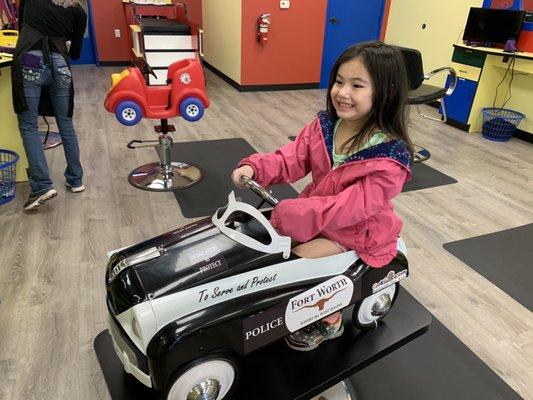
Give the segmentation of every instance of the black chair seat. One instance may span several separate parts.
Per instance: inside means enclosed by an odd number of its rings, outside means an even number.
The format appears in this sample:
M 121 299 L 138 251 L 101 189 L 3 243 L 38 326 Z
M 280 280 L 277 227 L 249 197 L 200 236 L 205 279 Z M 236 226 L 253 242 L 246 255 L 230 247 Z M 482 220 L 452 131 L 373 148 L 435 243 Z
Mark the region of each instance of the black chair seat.
M 408 96 L 408 104 L 416 105 L 429 103 L 440 99 L 444 97 L 448 88 L 439 87 L 426 84 L 421 84 L 417 89 L 409 91 Z
M 189 24 L 180 23 L 175 20 L 166 19 L 146 18 L 140 18 L 141 24 L 144 34 L 157 35 L 191 35 L 191 30 Z

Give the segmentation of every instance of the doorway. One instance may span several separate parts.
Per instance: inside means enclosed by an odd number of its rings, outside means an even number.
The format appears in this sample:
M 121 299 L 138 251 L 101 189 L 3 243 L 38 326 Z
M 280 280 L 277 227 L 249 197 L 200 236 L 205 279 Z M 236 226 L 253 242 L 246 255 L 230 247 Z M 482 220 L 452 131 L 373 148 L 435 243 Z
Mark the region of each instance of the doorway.
M 325 89 L 328 85 L 329 75 L 331 68 L 338 57 L 349 45 L 379 38 L 384 8 L 385 0 L 374 0 L 370 1 L 360 0 L 329 0 L 328 4 L 321 71 L 320 87 Z
M 71 60 L 71 64 L 75 65 L 92 64 L 96 64 L 96 57 L 93 28 L 91 8 L 90 5 L 90 0 L 79 0 L 80 6 L 86 11 L 87 17 L 87 24 L 84 36 L 81 54 L 79 60 Z

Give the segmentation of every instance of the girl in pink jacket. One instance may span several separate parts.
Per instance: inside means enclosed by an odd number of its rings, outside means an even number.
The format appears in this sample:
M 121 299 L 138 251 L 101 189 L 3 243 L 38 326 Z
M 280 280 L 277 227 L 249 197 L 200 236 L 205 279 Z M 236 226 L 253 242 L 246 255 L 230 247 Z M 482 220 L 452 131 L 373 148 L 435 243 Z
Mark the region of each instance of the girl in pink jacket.
M 404 183 L 410 176 L 413 152 L 407 132 L 407 77 L 401 53 L 395 48 L 378 41 L 357 44 L 347 49 L 336 61 L 330 75 L 326 108 L 301 130 L 296 139 L 273 153 L 255 154 L 242 160 L 231 175 L 235 185 L 242 188 L 241 177 L 246 176 L 267 187 L 273 184 L 294 182 L 311 173 L 312 181 L 296 199 L 282 200 L 272 211 L 271 224 L 282 235 L 290 236 L 296 244 L 291 251 L 302 258 L 318 258 L 338 253 L 353 248 L 364 262 L 373 267 L 379 268 L 389 263 L 396 255 L 396 242 L 402 227 L 402 221 L 393 211 L 391 200 L 401 192 Z M 341 336 L 343 329 L 341 312 L 337 312 L 285 338 L 291 348 L 305 351 L 315 349 L 322 341 Z

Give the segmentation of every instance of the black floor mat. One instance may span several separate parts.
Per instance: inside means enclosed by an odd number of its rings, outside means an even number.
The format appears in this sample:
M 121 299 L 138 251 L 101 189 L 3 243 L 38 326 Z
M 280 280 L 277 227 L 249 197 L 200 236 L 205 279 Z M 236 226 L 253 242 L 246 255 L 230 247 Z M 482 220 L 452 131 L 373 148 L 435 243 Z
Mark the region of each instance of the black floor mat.
M 257 151 L 246 140 L 239 138 L 234 139 L 228 139 L 174 143 L 172 150 L 172 160 L 190 163 L 200 168 L 204 177 L 198 184 L 183 190 L 175 190 L 174 194 L 179 204 L 183 214 L 187 218 L 192 218 L 212 215 L 216 209 L 227 204 L 227 196 L 232 191 L 245 202 L 254 205 L 259 204 L 260 200 L 252 191 L 236 189 L 230 178 L 231 173 L 241 159 Z M 273 193 L 279 200 L 296 197 L 298 193 L 289 185 L 275 185 L 271 188 Z
M 505 292 L 530 310 L 533 310 L 533 291 L 530 286 L 533 279 L 533 223 L 523 226 L 485 235 L 444 244 L 444 248 L 477 272 L 489 280 Z
M 351 377 L 349 382 L 357 400 L 389 400 L 393 399 L 428 400 L 516 400 L 523 399 L 434 317 L 429 332 L 412 342 L 394 352 Z
M 423 163 L 414 163 L 411 180 L 404 185 L 403 192 L 423 189 L 456 183 L 457 183 L 457 180 Z

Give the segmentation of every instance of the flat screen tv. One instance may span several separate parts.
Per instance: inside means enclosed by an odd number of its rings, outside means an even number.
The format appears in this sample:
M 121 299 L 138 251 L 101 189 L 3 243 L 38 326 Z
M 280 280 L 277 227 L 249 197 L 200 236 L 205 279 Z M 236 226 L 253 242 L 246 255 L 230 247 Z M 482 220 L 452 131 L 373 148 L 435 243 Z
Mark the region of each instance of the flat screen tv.
M 507 40 L 512 39 L 517 41 L 526 15 L 526 11 L 520 10 L 508 10 L 471 7 L 470 9 L 463 37 L 463 41 L 468 44 L 488 45 L 497 44 L 505 44 Z

